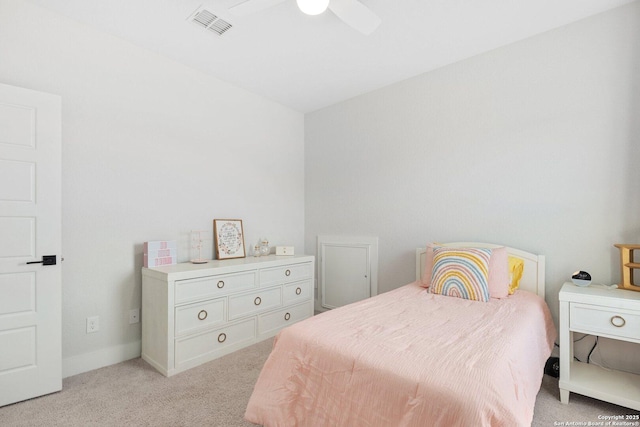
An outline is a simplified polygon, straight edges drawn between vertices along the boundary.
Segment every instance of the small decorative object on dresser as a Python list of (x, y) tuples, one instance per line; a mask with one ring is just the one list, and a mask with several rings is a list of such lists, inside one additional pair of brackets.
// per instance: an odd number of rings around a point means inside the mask
[(236, 219), (214, 219), (214, 244), (216, 252), (216, 258), (218, 259), (245, 258), (244, 237), (242, 220)]
[(640, 244), (615, 244), (614, 246), (620, 249), (621, 265), (621, 280), (620, 287), (629, 290), (640, 291), (640, 285), (634, 284), (634, 278), (633, 269), (640, 269), (640, 262), (635, 262), (633, 254), (634, 250), (640, 250)]
[(171, 266), (142, 270), (142, 358), (166, 376), (170, 376), (273, 336), (283, 328), (313, 315), (313, 293), (314, 257), (302, 255), (284, 258), (272, 255), (256, 258), (252, 257), (222, 261), (214, 260), (204, 264), (183, 263)]
[(143, 267), (154, 267), (166, 265), (172, 265), (177, 263), (177, 241), (150, 241), (144, 243)]
[(191, 263), (198, 264), (202, 264), (207, 263), (208, 260), (202, 257), (202, 248), (203, 242), (207, 239), (205, 238), (207, 231), (197, 230), (191, 230), (191, 247), (194, 251), (195, 257), (191, 259)]
[(264, 238), (261, 240), (260, 251), (261, 256), (266, 256), (270, 254), (270, 249), (269, 242), (267, 238)]
[(562, 287), (559, 293), (560, 353), (560, 376), (559, 385), (561, 402), (565, 404), (569, 403), (569, 393), (573, 392), (633, 409), (640, 410), (640, 375), (601, 367), (594, 363), (589, 363), (589, 358), (580, 361), (574, 355), (573, 343), (575, 333), (585, 334), (617, 340), (640, 343), (640, 294), (619, 289), (608, 289), (600, 287), (579, 287), (567, 282)]
[(288, 255), (294, 255), (294, 247), (292, 246), (276, 246), (276, 255), (281, 255), (279, 256)]

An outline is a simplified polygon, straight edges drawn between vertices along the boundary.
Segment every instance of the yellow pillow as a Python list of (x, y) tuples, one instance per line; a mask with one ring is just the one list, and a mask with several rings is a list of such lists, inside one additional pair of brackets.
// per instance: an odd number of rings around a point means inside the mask
[(509, 295), (512, 295), (518, 288), (523, 275), (524, 265), (524, 260), (512, 256), (508, 256), (509, 271), (510, 279), (509, 291)]

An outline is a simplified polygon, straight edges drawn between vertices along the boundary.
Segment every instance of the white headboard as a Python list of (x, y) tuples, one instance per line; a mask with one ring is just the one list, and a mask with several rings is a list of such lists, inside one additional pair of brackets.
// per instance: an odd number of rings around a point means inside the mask
[[(508, 254), (524, 260), (524, 267), (523, 276), (520, 283), (519, 288), (535, 293), (544, 298), (545, 296), (545, 257), (542, 255), (537, 255), (518, 249), (507, 247), (506, 248)], [(471, 242), (456, 242), (454, 243), (438, 243), (437, 246), (458, 247), (471, 247), (494, 248), (502, 247), (505, 245)], [(421, 280), (425, 264), (426, 248), (418, 248), (416, 251), (416, 280)]]

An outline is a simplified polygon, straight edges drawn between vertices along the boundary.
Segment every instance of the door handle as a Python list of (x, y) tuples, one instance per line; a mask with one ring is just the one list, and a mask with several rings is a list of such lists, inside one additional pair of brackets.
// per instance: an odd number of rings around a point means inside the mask
[(44, 265), (55, 265), (57, 264), (56, 255), (44, 255), (41, 261), (35, 261), (25, 263), (27, 264), (38, 264), (40, 263)]

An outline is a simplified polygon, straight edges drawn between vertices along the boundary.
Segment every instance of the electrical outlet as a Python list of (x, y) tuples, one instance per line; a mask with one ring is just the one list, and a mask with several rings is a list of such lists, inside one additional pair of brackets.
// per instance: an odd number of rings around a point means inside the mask
[(99, 316), (94, 316), (90, 317), (87, 317), (86, 322), (86, 333), (94, 333), (98, 331), (99, 331)]
[(138, 308), (134, 308), (136, 309), (131, 309), (129, 312), (129, 324), (132, 324), (139, 323), (140, 319), (140, 309)]

